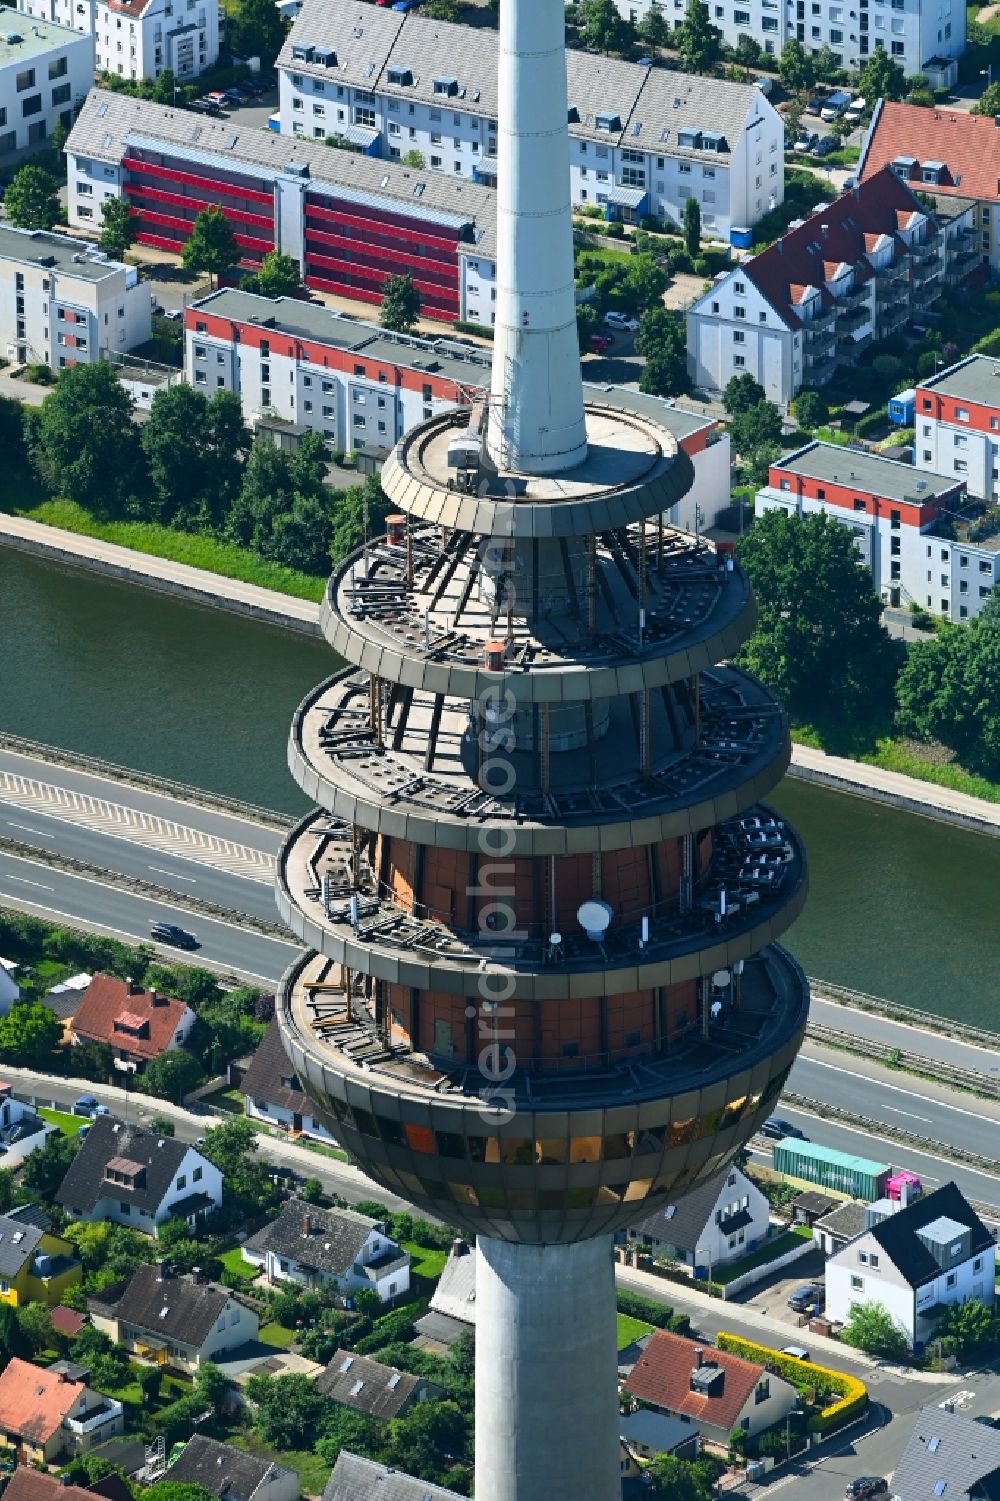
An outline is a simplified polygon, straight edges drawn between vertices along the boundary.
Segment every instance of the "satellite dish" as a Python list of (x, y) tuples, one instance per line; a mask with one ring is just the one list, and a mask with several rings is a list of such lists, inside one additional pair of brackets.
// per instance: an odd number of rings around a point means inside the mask
[(577, 919), (589, 938), (596, 942), (601, 940), (613, 917), (613, 909), (605, 902), (594, 899), (583, 902), (577, 912)]
[(731, 978), (729, 970), (725, 969), (721, 969), (713, 973), (712, 978), (712, 984), (714, 988), (723, 989), (729, 986)]
[(549, 939), (550, 945), (556, 946), (562, 943), (562, 935), (558, 932), (551, 932)]

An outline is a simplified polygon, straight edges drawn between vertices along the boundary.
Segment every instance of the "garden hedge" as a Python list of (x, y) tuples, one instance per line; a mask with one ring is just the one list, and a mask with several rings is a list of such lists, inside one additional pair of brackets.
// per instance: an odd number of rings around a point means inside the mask
[(807, 1386), (834, 1398), (809, 1419), (810, 1430), (825, 1435), (842, 1426), (865, 1411), (869, 1398), (865, 1384), (856, 1378), (809, 1361), (803, 1361), (770, 1348), (741, 1338), (721, 1330), (716, 1337), (716, 1345), (721, 1350), (761, 1365), (789, 1382), (800, 1392)]

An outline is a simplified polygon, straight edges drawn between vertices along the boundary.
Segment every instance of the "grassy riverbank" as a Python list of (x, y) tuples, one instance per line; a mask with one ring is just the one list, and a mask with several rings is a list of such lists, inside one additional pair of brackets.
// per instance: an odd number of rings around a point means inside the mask
[(922, 746), (912, 741), (885, 736), (876, 738), (871, 749), (831, 747), (812, 727), (800, 726), (792, 729), (792, 742), (836, 754), (857, 762), (911, 777), (916, 780), (939, 786), (993, 803), (1000, 803), (1000, 783), (966, 771), (960, 765), (942, 759), (943, 747)]
[(175, 530), (152, 522), (100, 521), (74, 502), (56, 499), (44, 501), (29, 508), (18, 508), (16, 513), (32, 520), (125, 547), (133, 551), (188, 565), (287, 595), (316, 602), (321, 599), (326, 580), (274, 563), (266, 562), (249, 550), (208, 537)]

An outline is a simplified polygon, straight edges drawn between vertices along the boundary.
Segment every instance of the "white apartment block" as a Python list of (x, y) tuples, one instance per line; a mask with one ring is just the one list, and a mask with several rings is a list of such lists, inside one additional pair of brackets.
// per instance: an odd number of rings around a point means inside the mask
[(915, 464), (922, 469), (964, 482), (970, 495), (995, 506), (1000, 498), (1000, 359), (974, 354), (920, 384), (914, 394)]
[[(724, 43), (735, 48), (743, 35), (758, 41), (768, 58), (778, 60), (786, 40), (795, 38), (813, 55), (825, 46), (833, 49), (843, 70), (859, 72), (872, 52), (882, 47), (903, 67), (905, 75), (927, 74), (934, 87), (950, 86), (957, 76), (957, 60), (964, 53), (966, 42), (966, 9), (960, 0), (720, 0), (706, 0), (710, 20), (721, 31)], [(615, 0), (621, 17), (638, 23), (654, 8), (659, 9), (669, 29), (676, 29), (684, 19), (688, 0)]]
[(148, 284), (139, 281), (137, 268), (112, 261), (92, 247), (70, 238), (47, 232), (20, 230), (2, 223), (0, 227), (0, 352), (9, 362), (45, 364), (55, 371), (77, 363), (93, 363), (108, 353), (125, 353), (150, 338), (152, 299)]
[[(306, 0), (278, 57), (281, 133), (309, 138), (342, 137), (367, 155), (398, 161), (417, 151), (431, 172), (494, 185), (497, 171), (497, 34), (491, 30), (433, 21), (415, 12), (403, 14), (352, 0)], [(637, 222), (647, 215), (679, 225), (687, 197), (698, 198), (704, 230), (713, 238), (727, 240), (731, 229), (751, 226), (784, 197), (783, 124), (758, 88), (604, 58), (571, 49), (567, 57), (572, 200), (575, 206), (597, 205), (608, 218)]]
[(871, 571), (875, 589), (887, 605), (898, 607), (912, 602), (950, 622), (965, 623), (978, 615), (1000, 576), (1000, 536), (978, 543), (969, 540), (967, 529), (972, 512), (966, 503), (963, 483), (879, 456), (818, 441), (782, 458), (770, 468), (767, 485), (757, 492), (755, 507), (758, 514), (777, 507), (801, 518), (821, 511), (851, 529), (859, 555)]
[(57, 23), (94, 38), (96, 70), (134, 81), (157, 78), (166, 69), (171, 69), (179, 82), (189, 81), (217, 62), (219, 50), (219, 0), (17, 0), (22, 14)]
[(930, 305), (942, 292), (946, 262), (940, 229), (925, 207), (891, 171), (885, 169), (833, 203), (819, 206), (808, 220), (800, 221), (776, 242), (723, 275), (690, 308), (687, 315), (688, 366), (695, 386), (721, 392), (733, 376), (749, 372), (763, 387), (767, 398), (785, 407), (801, 389), (822, 386), (838, 368), (857, 359), (861, 351)]
[(85, 98), (94, 74), (94, 47), (92, 39), (51, 21), (33, 22), (9, 6), (0, 6), (0, 165), (20, 154), (43, 147), (58, 123), (69, 130), (76, 109)]

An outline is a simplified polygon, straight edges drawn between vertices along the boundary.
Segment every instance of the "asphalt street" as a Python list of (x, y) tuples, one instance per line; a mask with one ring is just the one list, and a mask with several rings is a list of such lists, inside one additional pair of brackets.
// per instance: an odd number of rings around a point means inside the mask
[[(944, 1034), (915, 1027), (904, 1027), (889, 1018), (826, 1000), (814, 993), (811, 1001), (810, 1020), (849, 1033), (858, 1038), (867, 1038), (892, 1046), (901, 1045), (926, 1057), (1000, 1076), (1000, 1053)], [(901, 1043), (901, 1030), (907, 1035)]]

